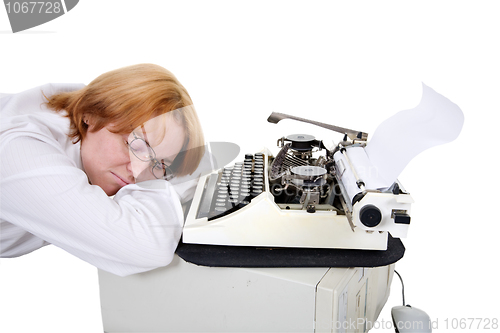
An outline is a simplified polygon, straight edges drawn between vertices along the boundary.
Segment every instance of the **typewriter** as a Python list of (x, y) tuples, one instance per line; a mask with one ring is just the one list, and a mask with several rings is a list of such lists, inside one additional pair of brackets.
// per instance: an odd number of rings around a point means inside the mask
[[(279, 153), (274, 157), (268, 149), (256, 153), (246, 154), (243, 160), (200, 178), (184, 228), (183, 243), (240, 246), (385, 250), (388, 242), (388, 232), (394, 237), (405, 237), (410, 221), (410, 211), (412, 199), (399, 182), (384, 190), (368, 188), (351, 161), (349, 151), (364, 150), (368, 134), (279, 113), (272, 113), (268, 121), (275, 124), (284, 119), (292, 119), (320, 126), (345, 134), (343, 141), (333, 147), (328, 147), (314, 136), (305, 134), (292, 134), (278, 139)], [(350, 195), (353, 188), (356, 195)]]
[(343, 140), (336, 144), (327, 144), (311, 135), (295, 134), (282, 137), (277, 140), (280, 151), (274, 157), (268, 150), (246, 155), (244, 160), (202, 177), (199, 182), (184, 228), (183, 243), (214, 245), (327, 249), (386, 250), (390, 238), (406, 238), (411, 219), (410, 215), (413, 199), (397, 179), (401, 172), (412, 159), (426, 149), (455, 140), (459, 135), (463, 126), (464, 116), (460, 108), (448, 99), (427, 86), (423, 85), (421, 102), (415, 108), (401, 111), (379, 124), (369, 142), (366, 133), (279, 113), (272, 113), (267, 121), (276, 124), (283, 119), (291, 119), (315, 125), (343, 134)]

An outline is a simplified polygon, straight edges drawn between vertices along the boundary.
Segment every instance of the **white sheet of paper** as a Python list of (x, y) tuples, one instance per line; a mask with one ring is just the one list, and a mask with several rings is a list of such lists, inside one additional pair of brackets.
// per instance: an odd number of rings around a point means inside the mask
[(452, 141), (457, 138), (461, 131), (464, 121), (464, 116), (460, 108), (448, 99), (427, 86), (423, 84), (422, 98), (419, 105), (412, 109), (400, 111), (380, 124), (365, 148), (367, 155), (371, 162), (377, 169), (380, 175), (385, 181), (385, 188), (392, 185), (406, 166), (413, 158), (426, 149)]

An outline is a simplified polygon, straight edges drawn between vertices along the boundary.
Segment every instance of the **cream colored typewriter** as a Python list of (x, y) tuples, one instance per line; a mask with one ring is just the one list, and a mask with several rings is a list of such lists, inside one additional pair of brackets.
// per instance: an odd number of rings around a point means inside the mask
[(457, 105), (424, 84), (421, 101), (415, 108), (401, 111), (379, 124), (369, 142), (366, 133), (279, 113), (272, 113), (267, 121), (277, 124), (281, 119), (292, 119), (329, 129), (344, 134), (343, 140), (337, 144), (327, 144), (311, 135), (295, 134), (278, 139), (279, 152), (274, 156), (267, 150), (245, 156), (244, 160), (202, 177), (199, 182), (184, 228), (183, 243), (239, 246), (378, 250), (386, 250), (389, 237), (398, 238), (406, 237), (410, 223), (410, 212), (413, 199), (397, 179), (411, 159), (426, 149), (452, 141), (458, 137), (463, 126), (464, 118), (462, 111)]
[(344, 140), (331, 150), (312, 135), (296, 134), (278, 139), (279, 152), (275, 157), (267, 150), (253, 154), (246, 154), (244, 160), (202, 177), (199, 182), (184, 228), (183, 243), (241, 246), (273, 247), (327, 248), (382, 250), (387, 249), (388, 233), (395, 237), (405, 237), (410, 221), (411, 197), (397, 181), (384, 190), (368, 187), (361, 175), (365, 166), (357, 168), (351, 155), (363, 154), (367, 137), (366, 133), (351, 130), (278, 113), (272, 113), (268, 121), (276, 124), (283, 119), (293, 119), (321, 126), (345, 134)]

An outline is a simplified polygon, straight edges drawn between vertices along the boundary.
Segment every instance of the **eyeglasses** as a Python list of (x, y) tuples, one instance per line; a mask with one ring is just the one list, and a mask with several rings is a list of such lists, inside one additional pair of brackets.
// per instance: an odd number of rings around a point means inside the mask
[[(152, 166), (152, 172), (156, 179), (164, 179), (168, 181), (172, 179), (175, 175), (168, 165), (163, 162), (163, 160), (159, 161), (156, 157), (155, 151), (154, 151), (146, 140), (136, 135), (135, 132), (131, 132), (134, 138), (130, 143), (127, 143), (131, 152), (140, 160), (144, 162), (151, 162)], [(146, 138), (144, 129), (142, 125), (141, 127)]]

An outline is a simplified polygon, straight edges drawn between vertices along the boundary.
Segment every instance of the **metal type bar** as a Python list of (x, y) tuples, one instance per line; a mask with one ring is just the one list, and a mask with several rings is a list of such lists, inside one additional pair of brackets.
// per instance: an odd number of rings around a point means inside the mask
[(270, 116), (268, 117), (267, 121), (271, 123), (277, 124), (280, 121), (286, 119), (291, 119), (311, 124), (331, 130), (339, 133), (346, 134), (351, 140), (355, 140), (366, 141), (368, 137), (368, 133), (366, 133), (345, 128), (320, 122), (310, 120), (281, 113), (272, 112)]

